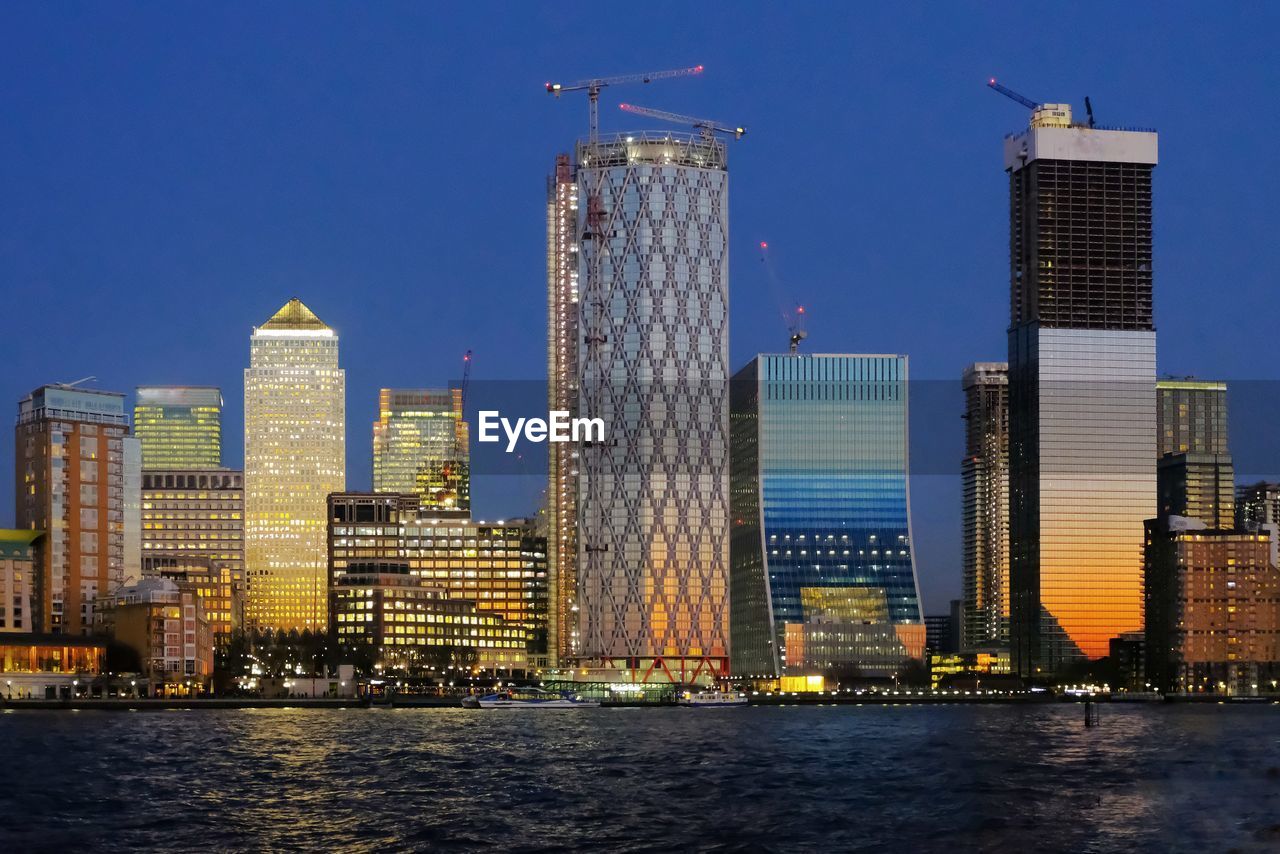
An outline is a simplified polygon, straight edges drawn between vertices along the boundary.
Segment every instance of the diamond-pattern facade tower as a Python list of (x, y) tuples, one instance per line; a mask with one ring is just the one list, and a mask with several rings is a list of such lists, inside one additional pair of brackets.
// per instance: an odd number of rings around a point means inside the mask
[(579, 524), (580, 657), (607, 668), (643, 669), (645, 677), (689, 681), (724, 671), (728, 654), (728, 179), (724, 144), (698, 135), (633, 135), (580, 145), (577, 152), (580, 205), (580, 371), (579, 416), (604, 419), (606, 440), (581, 448)]

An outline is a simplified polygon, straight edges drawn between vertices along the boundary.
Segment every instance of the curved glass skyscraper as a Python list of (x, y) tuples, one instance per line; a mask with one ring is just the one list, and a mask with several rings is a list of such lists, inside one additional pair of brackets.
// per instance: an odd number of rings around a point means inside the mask
[(731, 388), (732, 472), (732, 661), (735, 675), (821, 672), (833, 666), (855, 666), (865, 675), (891, 675), (907, 659), (923, 656), (924, 634), (910, 529), (908, 474), (908, 373), (905, 355), (760, 355), (735, 375)]

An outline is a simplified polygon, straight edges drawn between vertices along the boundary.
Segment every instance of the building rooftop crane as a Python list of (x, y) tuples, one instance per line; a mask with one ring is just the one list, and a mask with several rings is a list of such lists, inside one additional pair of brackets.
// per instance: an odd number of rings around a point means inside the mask
[(697, 128), (705, 138), (710, 139), (716, 133), (722, 133), (731, 135), (736, 139), (742, 138), (746, 133), (745, 128), (738, 126), (732, 126), (709, 119), (703, 119), (624, 103), (619, 105), (621, 110), (631, 113), (674, 123), (681, 124)]
[(470, 379), (473, 352), (469, 349), (465, 353), (463, 357), (464, 366), (460, 386), (460, 400), (465, 412), (465, 405)]
[(53, 385), (66, 389), (73, 389), (88, 382), (95, 381), (99, 378), (95, 376), (87, 376), (80, 379), (67, 383), (54, 383)]
[(548, 82), (544, 85), (547, 92), (557, 97), (566, 92), (586, 91), (589, 99), (589, 142), (595, 144), (598, 140), (599, 117), (598, 110), (599, 91), (607, 86), (634, 83), (648, 83), (658, 80), (697, 75), (704, 71), (703, 64), (690, 67), (663, 71), (649, 72), (593, 78), (564, 84)]
[[(1032, 111), (1030, 124), (1032, 128), (1053, 127), (1073, 127), (1071, 104), (1037, 102), (997, 82), (995, 78), (989, 78), (987, 86), (1011, 99)], [(1089, 127), (1094, 127), (1091, 106), (1086, 98), (1086, 105), (1089, 110)]]
[(802, 305), (796, 307), (790, 318), (789, 330), (790, 336), (790, 353), (794, 355), (798, 350), (798, 345), (806, 338), (808, 334), (805, 328), (805, 307)]
[(996, 78), (990, 78), (987, 85), (996, 91), (1034, 111), (1040, 108), (1042, 104), (1032, 100), (1008, 88), (997, 82)]

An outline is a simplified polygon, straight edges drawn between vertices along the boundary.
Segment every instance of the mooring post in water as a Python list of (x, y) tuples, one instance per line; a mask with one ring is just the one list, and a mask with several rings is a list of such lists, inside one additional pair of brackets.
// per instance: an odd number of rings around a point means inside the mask
[(1090, 727), (1097, 726), (1099, 722), (1098, 717), (1098, 710), (1094, 703), (1090, 700), (1086, 700), (1084, 705), (1085, 707), (1085, 726)]

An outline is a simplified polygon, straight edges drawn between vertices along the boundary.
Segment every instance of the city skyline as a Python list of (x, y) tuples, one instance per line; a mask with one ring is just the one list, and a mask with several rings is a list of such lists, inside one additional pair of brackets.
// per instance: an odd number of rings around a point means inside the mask
[[(1272, 154), (1280, 113), (1259, 106), (1280, 84), (1280, 5), (1022, 4), (646, 4), (642, 9), (499, 3), (459, 10), (413, 3), (91, 4), (0, 5), (0, 277), (12, 319), (0, 342), (0, 390), (16, 418), (0, 439), (11, 487), (0, 491), (0, 752), (30, 774), (0, 791), (0, 850), (487, 850), (507, 839), (523, 850), (1269, 850), (1280, 845), (1271, 789), (1280, 761), (1280, 368), (1270, 354), (1280, 302), (1280, 171)], [(706, 827), (653, 819), (678, 807)]]
[[(1121, 36), (1092, 32), (1095, 43), (1082, 43), (1069, 23), (1063, 46), (1012, 47), (986, 34), (961, 47), (930, 33), (955, 20), (926, 23), (897, 59), (864, 45), (865, 57), (815, 58), (815, 67), (780, 71), (775, 59), (756, 71), (715, 40), (700, 40), (697, 30), (659, 48), (640, 45), (609, 57), (592, 49), (572, 58), (549, 51), (517, 61), (502, 60), (475, 83), (474, 95), (500, 91), (535, 132), (516, 151), (508, 145), (488, 155), (499, 191), (427, 178), (414, 133), (432, 113), (460, 110), (455, 93), (428, 85), (414, 87), (412, 110), (398, 89), (375, 103), (423, 116), (384, 129), (396, 156), (376, 168), (359, 140), (356, 149), (303, 147), (295, 167), (271, 147), (249, 162), (258, 170), (277, 168), (287, 184), (267, 184), (266, 201), (280, 227), (241, 233), (256, 216), (223, 208), (204, 178), (168, 183), (158, 177), (207, 152), (190, 138), (206, 120), (187, 116), (155, 164), (139, 163), (113, 138), (88, 158), (106, 175), (85, 182), (77, 253), (53, 259), (60, 219), (32, 193), (64, 166), (58, 146), (34, 157), (25, 138), (5, 137), (25, 171), (9, 173), (13, 203), (44, 213), (21, 227), (0, 259), (0, 274), (30, 290), (34, 310), (53, 300), (56, 284), (91, 304), (107, 326), (135, 332), (123, 344), (99, 349), (99, 328), (70, 318), (50, 332), (54, 348), (38, 359), (6, 342), (4, 388), (14, 401), (38, 384), (98, 374), (100, 388), (126, 390), (144, 382), (218, 385), (226, 396), (224, 465), (237, 466), (241, 424), (236, 377), (245, 332), (295, 291), (343, 334), (349, 382), (349, 447), (365, 448), (378, 387), (444, 385), (461, 374), (461, 353), (475, 347), (477, 379), (538, 378), (546, 337), (541, 323), (488, 310), (497, 295), (542, 303), (543, 179), (551, 155), (585, 132), (585, 106), (540, 92), (544, 79), (706, 62), (704, 78), (645, 90), (641, 102), (741, 120), (752, 133), (735, 151), (730, 366), (734, 371), (757, 353), (777, 350), (786, 333), (755, 243), (769, 239), (783, 284), (808, 304), (814, 352), (901, 352), (912, 356), (914, 377), (951, 383), (964, 363), (1003, 358), (1006, 241), (998, 138), (1024, 124), (1023, 111), (982, 88), (992, 72), (1014, 88), (1079, 106), (1087, 91), (1105, 123), (1155, 125), (1163, 144), (1156, 217), (1160, 373), (1263, 380), (1268, 367), (1207, 330), (1257, 337), (1274, 299), (1265, 273), (1273, 250), (1261, 221), (1240, 214), (1251, 205), (1265, 212), (1269, 174), (1244, 185), (1210, 148), (1262, 159), (1258, 143), (1230, 131), (1247, 124), (1265, 138), (1274, 116), (1254, 114), (1223, 68), (1186, 68), (1204, 44), (1189, 22), (1156, 25), (1120, 11), (1119, 29), (1162, 36), (1142, 65), (1100, 61)], [(914, 468), (913, 500), (922, 592), (931, 613), (959, 594), (959, 479), (954, 464), (946, 478)], [(835, 71), (854, 111), (828, 110), (832, 133), (805, 141), (828, 153), (821, 177), (774, 167), (815, 105), (798, 80)], [(60, 72), (36, 88), (55, 103), (77, 102), (94, 86), (79, 74), (117, 55), (105, 46), (74, 62), (33, 38), (15, 53)], [(158, 231), (156, 199), (134, 189), (112, 197), (116, 174), (152, 175), (230, 239), (213, 255), (187, 218)], [(943, 239), (952, 281), (945, 287), (928, 285), (930, 266), (903, 248), (916, 218), (966, 215)], [(421, 294), (454, 320), (424, 345), (379, 289), (350, 288), (352, 282)], [(535, 474), (522, 495), (503, 479), (476, 478), (477, 517), (531, 513), (542, 484)], [(867, 170), (905, 144), (922, 158), (943, 126), (955, 152), (892, 182)], [(303, 167), (329, 174), (348, 170), (336, 189), (345, 206), (332, 216), (294, 216), (294, 206), (313, 204), (315, 191), (298, 182)], [(436, 218), (460, 210), (467, 230), (502, 235), (511, 251), (484, 254), (467, 238), (458, 257), (433, 251), (431, 265), (412, 242), (437, 249), (464, 232)], [(136, 93), (105, 98), (150, 132), (167, 87), (141, 80)], [(113, 128), (118, 119), (92, 108), (90, 125), (36, 109), (29, 134), (70, 134), (80, 145), (91, 127)], [(226, 80), (190, 77), (212, 60), (199, 50), (190, 59), (150, 56), (191, 86), (225, 94)], [(113, 236), (120, 211), (136, 217), (159, 252), (120, 254), (132, 241)], [(833, 32), (865, 31), (867, 40), (894, 29), (890, 22), (870, 13), (835, 17)], [(356, 76), (350, 86), (367, 95), (386, 81), (410, 44), (396, 40), (388, 65)], [(819, 36), (804, 22), (775, 21), (769, 32), (784, 45)], [(1236, 435), (1236, 467), (1242, 480), (1275, 473), (1251, 465), (1247, 435)], [(1229, 281), (1239, 300), (1206, 303), (1198, 297), (1201, 281)], [(611, 92), (602, 103), (605, 128), (648, 127), (651, 123), (617, 115)], [(827, 185), (846, 186), (859, 181), (854, 209), (831, 208)], [(149, 341), (139, 332), (166, 322), (186, 331), (185, 338)], [(351, 454), (348, 487), (369, 485), (365, 455)], [(422, 82), (458, 75), (443, 62), (416, 70)], [(294, 130), (263, 124), (264, 138), (298, 146)], [(291, 116), (328, 127), (319, 107), (304, 102)], [(349, 230), (357, 209), (372, 219), (343, 240), (327, 239), (332, 229)], [(314, 50), (326, 24), (304, 26), (302, 50)], [(498, 38), (513, 39), (525, 13), (515, 11)], [(269, 88), (255, 104), (274, 106), (287, 92)], [(929, 185), (943, 189), (927, 208), (915, 201)], [(391, 357), (408, 347), (422, 349), (412, 365)], [(757, 26), (740, 24), (747, 46), (761, 39)], [(943, 316), (966, 331), (939, 336)], [(992, 24), (987, 13), (972, 13), (974, 30)], [(110, 290), (118, 306), (91, 295), (98, 286)], [(221, 177), (228, 161), (214, 157), (209, 174)], [(276, 77), (277, 82), (309, 91), (308, 81)], [(1276, 69), (1263, 65), (1256, 85), (1274, 79)], [(11, 436), (1, 435), (0, 453), (12, 459)], [(31, 10), (24, 23), (39, 31), (42, 14)], [(957, 431), (937, 440), (961, 451)], [(405, 179), (418, 190), (409, 202), (400, 193)], [(518, 203), (507, 212), (497, 200), (514, 193)], [(227, 21), (208, 23), (215, 43)], [(231, 136), (238, 157), (251, 140)], [(160, 285), (189, 282), (170, 296)], [(138, 288), (113, 287), (141, 276)]]

